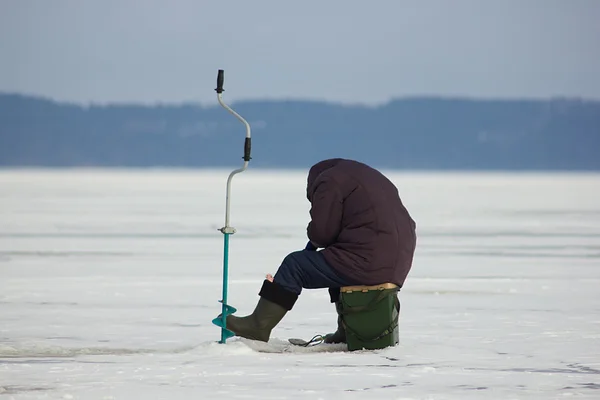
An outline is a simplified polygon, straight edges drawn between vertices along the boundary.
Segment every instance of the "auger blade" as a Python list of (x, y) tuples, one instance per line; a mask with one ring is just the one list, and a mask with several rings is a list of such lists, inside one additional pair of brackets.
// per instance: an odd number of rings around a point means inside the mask
[(235, 333), (230, 330), (226, 328), (224, 321), (223, 315), (225, 315), (225, 319), (229, 315), (233, 314), (238, 310), (234, 307), (223, 303), (223, 312), (218, 316), (212, 320), (213, 324), (222, 328), (222, 341), (235, 336)]

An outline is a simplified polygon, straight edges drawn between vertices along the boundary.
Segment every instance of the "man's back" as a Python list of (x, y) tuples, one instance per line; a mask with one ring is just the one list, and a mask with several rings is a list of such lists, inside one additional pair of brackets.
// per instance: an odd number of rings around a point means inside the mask
[(415, 223), (404, 206), (393, 183), (377, 170), (357, 161), (341, 159), (329, 159), (316, 164), (310, 170), (307, 185), (307, 195), (313, 206), (311, 210), (312, 221), (308, 228), (308, 237), (319, 244), (319, 238), (324, 248), (323, 254), (331, 266), (341, 274), (362, 284), (375, 284), (390, 282), (402, 286), (411, 268), (416, 242)]

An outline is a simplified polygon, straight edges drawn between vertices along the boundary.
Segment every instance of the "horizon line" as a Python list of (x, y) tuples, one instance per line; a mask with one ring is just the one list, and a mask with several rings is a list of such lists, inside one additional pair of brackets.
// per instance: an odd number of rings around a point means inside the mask
[[(600, 97), (596, 98), (580, 96), (555, 95), (549, 96), (485, 96), (437, 94), (414, 94), (391, 97), (384, 101), (372, 103), (357, 101), (350, 101), (330, 100), (322, 98), (298, 97), (262, 97), (242, 98), (226, 101), (231, 104), (266, 103), (313, 103), (351, 107), (375, 108), (385, 106), (398, 101), (430, 100), (451, 101), (490, 102), (567, 102), (590, 103), (600, 103)], [(113, 101), (103, 102), (95, 101), (81, 102), (63, 99), (45, 95), (23, 92), (0, 91), (0, 97), (7, 97), (11, 96), (49, 102), (59, 105), (76, 106), (85, 108), (96, 107), (109, 107), (113, 106), (120, 107), (177, 107), (194, 106), (204, 108), (219, 107), (216, 97), (214, 103), (199, 100), (163, 101), (153, 101), (149, 102), (139, 101)]]
[[(176, 166), (160, 165), (138, 166), (116, 165), (35, 165), (16, 164), (12, 165), (0, 165), (0, 172), (51, 171), (64, 171), (68, 170), (82, 172), (103, 171), (156, 172), (209, 172), (228, 173), (232, 170), (239, 168), (239, 165), (219, 166), (214, 165), (198, 166)], [(370, 163), (373, 168), (383, 171), (407, 173), (464, 174), (480, 173), (489, 174), (528, 174), (549, 173), (558, 174), (562, 173), (571, 174), (600, 174), (600, 168), (490, 168), (455, 168), (411, 167), (392, 167)], [(264, 165), (254, 166), (249, 166), (245, 172), (292, 173), (305, 173), (314, 163), (310, 162), (303, 166), (268, 166)]]

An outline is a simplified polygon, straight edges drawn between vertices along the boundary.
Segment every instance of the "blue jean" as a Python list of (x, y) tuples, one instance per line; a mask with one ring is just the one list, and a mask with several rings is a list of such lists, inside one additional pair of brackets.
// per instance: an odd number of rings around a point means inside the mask
[(280, 285), (286, 289), (299, 295), (303, 288), (310, 289), (329, 288), (332, 302), (335, 300), (336, 294), (339, 294), (339, 287), (346, 286), (355, 285), (359, 283), (341, 275), (337, 272), (329, 265), (320, 251), (305, 250), (307, 249), (293, 252), (285, 257), (274, 277), (274, 282)]

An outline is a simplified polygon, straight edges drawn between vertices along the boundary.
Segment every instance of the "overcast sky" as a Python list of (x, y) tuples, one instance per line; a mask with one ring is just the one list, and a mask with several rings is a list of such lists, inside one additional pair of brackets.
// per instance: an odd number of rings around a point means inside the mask
[(188, 0), (99, 0), (95, 1), (73, 0), (0, 0), (0, 91), (43, 95), (57, 99), (82, 103), (131, 102), (196, 102), (215, 105), (216, 70), (225, 69), (225, 98), (230, 101), (254, 98), (290, 98), (321, 99), (351, 103), (378, 103), (406, 95), (437, 94), (448, 96), (463, 95), (474, 97), (518, 97), (577, 96), (600, 99), (600, 1), (594, 0), (395, 0), (294, 1), (238, 0), (218, 1)]

